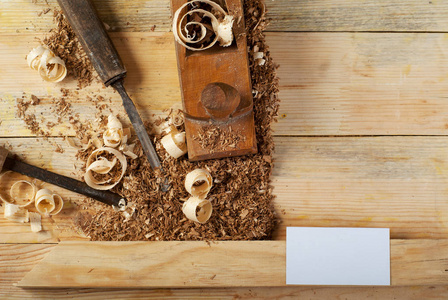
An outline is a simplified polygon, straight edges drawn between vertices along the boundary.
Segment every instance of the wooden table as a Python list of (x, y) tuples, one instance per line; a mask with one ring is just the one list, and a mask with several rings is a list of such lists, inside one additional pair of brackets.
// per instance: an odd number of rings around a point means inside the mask
[[(352, 1), (346, 0), (280, 1), (266, 0), (272, 22), (266, 35), (273, 57), (279, 65), (281, 107), (279, 121), (275, 126), (276, 160), (273, 176), (276, 198), (275, 207), (281, 220), (273, 242), (266, 242), (277, 258), (284, 256), (285, 226), (374, 227), (387, 227), (391, 229), (392, 287), (296, 287), (292, 286), (264, 287), (240, 287), (233, 281), (221, 281), (212, 289), (202, 286), (194, 288), (134, 289), (123, 290), (90, 288), (23, 289), (15, 285), (50, 252), (66, 242), (85, 243), (86, 239), (74, 230), (73, 223), (76, 207), (68, 205), (63, 214), (43, 221), (44, 233), (30, 233), (28, 225), (11, 223), (0, 217), (0, 297), (36, 298), (45, 297), (71, 298), (94, 297), (109, 299), (113, 297), (178, 298), (297, 298), (314, 299), (337, 297), (348, 299), (373, 298), (420, 299), (424, 297), (448, 298), (448, 32), (448, 5), (442, 1), (407, 0), (398, 2), (371, 0)], [(76, 88), (74, 80), (55, 85), (44, 83), (26, 64), (25, 55), (38, 44), (34, 37), (42, 37), (53, 26), (51, 13), (37, 15), (49, 6), (43, 1), (0, 1), (0, 145), (7, 145), (26, 161), (68, 176), (75, 176), (73, 168), (75, 150), (68, 147), (59, 135), (75, 134), (62, 124), (54, 127), (48, 140), (34, 137), (16, 114), (16, 97), (33, 94), (43, 99), (35, 109), (37, 114), (48, 114), (52, 108), (48, 97), (59, 96), (61, 87)], [(96, 5), (103, 20), (111, 27), (113, 39), (129, 71), (126, 86), (145, 120), (181, 103), (173, 38), (170, 29), (169, 0), (133, 1), (96, 1)], [(119, 96), (110, 89), (96, 84), (79, 91), (79, 96), (70, 100), (73, 110), (87, 120), (96, 118), (85, 96), (99, 93), (111, 101), (109, 105), (115, 113), (124, 114)], [(76, 194), (55, 188), (66, 200), (78, 199)], [(252, 249), (260, 245), (240, 241), (236, 249)], [(264, 277), (283, 276), (281, 268)], [(54, 153), (54, 143), (59, 144), (66, 152)], [(214, 249), (224, 247), (232, 256), (229, 246), (217, 243)], [(56, 6), (55, 0), (48, 0), (50, 7)], [(265, 285), (277, 285), (276, 279)]]

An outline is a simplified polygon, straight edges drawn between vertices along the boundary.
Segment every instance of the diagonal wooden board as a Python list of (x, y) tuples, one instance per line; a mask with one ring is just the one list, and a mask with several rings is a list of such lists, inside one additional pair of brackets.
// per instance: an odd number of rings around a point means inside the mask
[[(198, 287), (285, 286), (286, 241), (237, 241), (215, 242), (179, 241), (168, 241), (166, 242), (62, 242), (53, 248), (18, 284), (22, 287), (98, 287), (105, 288)], [(445, 285), (448, 281), (448, 239), (443, 240), (391, 240), (391, 281), (393, 286), (414, 285)]]

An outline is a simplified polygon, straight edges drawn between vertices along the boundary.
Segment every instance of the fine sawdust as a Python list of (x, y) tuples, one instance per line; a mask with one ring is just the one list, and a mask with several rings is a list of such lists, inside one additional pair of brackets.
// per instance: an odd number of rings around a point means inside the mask
[[(146, 124), (160, 158), (164, 172), (152, 170), (144, 154), (138, 139), (134, 136), (128, 143), (136, 143), (134, 153), (138, 155), (137, 159), (128, 159), (128, 167), (123, 180), (112, 190), (128, 199), (128, 208), (123, 212), (89, 199), (78, 200), (80, 211), (76, 219), (79, 226), (92, 240), (134, 241), (139, 240), (247, 240), (270, 239), (277, 222), (272, 203), (274, 197), (270, 183), (270, 177), (273, 166), (272, 156), (274, 149), (271, 127), (271, 123), (276, 121), (279, 106), (278, 91), (277, 65), (272, 61), (263, 32), (267, 25), (264, 4), (259, 0), (245, 0), (244, 7), (251, 76), (254, 98), (254, 113), (258, 148), (259, 152), (255, 155), (218, 159), (199, 162), (189, 162), (185, 156), (176, 160), (169, 156), (160, 143), (161, 136), (153, 126), (164, 123), (170, 119), (177, 123), (178, 113), (170, 112), (167, 117), (151, 124)], [(62, 97), (36, 100), (31, 96), (25, 96), (17, 100), (18, 116), (23, 119), (33, 133), (44, 137), (50, 133), (44, 130), (33, 113), (28, 112), (29, 106), (50, 101), (53, 105), (52, 113), (58, 115), (58, 123), (71, 124), (82, 144), (86, 144), (93, 137), (99, 137), (107, 122), (104, 112), (107, 106), (101, 96), (93, 95), (87, 99), (94, 105), (97, 111), (96, 125), (79, 119), (65, 98), (76, 97), (78, 91), (61, 90)], [(79, 87), (87, 86), (92, 80), (93, 70), (70, 27), (61, 13), (55, 10), (54, 15), (58, 26), (45, 40), (45, 44), (66, 62), (69, 72), (77, 78)], [(185, 175), (196, 168), (208, 169), (213, 178), (213, 185), (207, 197), (213, 204), (213, 214), (206, 224), (199, 224), (186, 219), (181, 210), (183, 202), (190, 197), (184, 187)], [(90, 147), (78, 152), (77, 158), (85, 162), (95, 147)], [(265, 54), (266, 63), (261, 66), (255, 62), (253, 56), (254, 52), (261, 52)], [(172, 185), (168, 192), (160, 192), (160, 186), (166, 180)], [(230, 133), (220, 132), (220, 135), (235, 139), (245, 139)], [(57, 124), (41, 120), (49, 130)], [(205, 128), (203, 134), (215, 130), (214, 128)], [(214, 140), (209, 143), (219, 146), (220, 141)], [(177, 129), (182, 130), (184, 125), (180, 124)]]
[(204, 126), (200, 128), (197, 134), (193, 135), (193, 139), (198, 141), (199, 145), (204, 149), (207, 149), (210, 153), (214, 153), (216, 151), (223, 151), (230, 148), (236, 149), (240, 143), (246, 141), (246, 136), (245, 136), (238, 132), (233, 131), (231, 126), (225, 128), (211, 124), (210, 125)]
[[(65, 138), (65, 133), (60, 131), (55, 134), (54, 127), (61, 124), (75, 131), (76, 135), (82, 143), (87, 144), (88, 140), (92, 138), (98, 128), (103, 128), (107, 121), (107, 115), (112, 112), (107, 109), (107, 103), (111, 103), (111, 99), (106, 100), (103, 96), (87, 95), (88, 101), (94, 103), (96, 109), (95, 122), (88, 121), (81, 118), (79, 113), (75, 113), (68, 99), (72, 100), (78, 97), (79, 91), (60, 88), (61, 96), (48, 96), (38, 97), (32, 94), (23, 94), (21, 98), (16, 98), (17, 117), (23, 120), (26, 126), (34, 135), (42, 137), (54, 146), (56, 152), (63, 153), (63, 148), (57, 143), (48, 139), (48, 137), (57, 135)], [(41, 112), (36, 117), (36, 110), (30, 108), (39, 105), (47, 105), (50, 104), (50, 111), (45, 113)], [(48, 121), (47, 117), (57, 118), (55, 121)]]
[[(272, 205), (273, 195), (269, 180), (273, 166), (272, 157), (274, 146), (270, 124), (275, 121), (278, 111), (278, 80), (276, 74), (276, 66), (271, 59), (268, 47), (265, 42), (263, 31), (267, 25), (264, 6), (259, 0), (247, 0), (244, 4), (252, 81), (254, 92), (254, 108), (256, 131), (259, 153), (255, 155), (227, 158), (197, 162), (189, 162), (185, 156), (175, 160), (168, 155), (160, 144), (161, 135), (153, 134), (154, 142), (162, 163), (165, 174), (152, 170), (138, 141), (134, 152), (139, 156), (135, 160), (128, 159), (128, 169), (121, 183), (112, 190), (127, 198), (129, 206), (125, 213), (112, 210), (106, 206), (93, 201), (84, 203), (93, 207), (96, 211), (91, 210), (81, 212), (78, 217), (78, 222), (83, 231), (93, 240), (250, 240), (271, 238), (277, 219)], [(182, 203), (190, 197), (184, 187), (185, 175), (196, 168), (203, 168), (208, 170), (214, 179), (213, 186), (207, 198), (213, 203), (213, 214), (206, 224), (199, 224), (188, 220), (181, 211)], [(266, 62), (262, 67), (254, 62), (253, 53), (259, 51), (265, 52)], [(167, 193), (160, 192), (160, 185), (166, 180), (170, 182), (171, 188)], [(209, 127), (199, 134), (216, 133), (217, 129)], [(209, 143), (219, 146), (220, 141), (216, 140), (210, 135)], [(85, 160), (92, 148), (78, 156)], [(169, 120), (172, 116), (154, 123), (161, 124)], [(151, 125), (147, 124), (148, 132), (155, 132)], [(220, 132), (221, 136), (227, 133)]]
[(74, 32), (60, 9), (54, 9), (53, 16), (54, 21), (57, 25), (57, 27), (51, 30), (49, 35), (43, 41), (43, 43), (65, 62), (68, 74), (73, 76), (78, 82), (78, 87), (82, 88), (90, 85), (93, 79), (94, 70), (92, 65), (86, 54), (82, 48), (80, 43)]

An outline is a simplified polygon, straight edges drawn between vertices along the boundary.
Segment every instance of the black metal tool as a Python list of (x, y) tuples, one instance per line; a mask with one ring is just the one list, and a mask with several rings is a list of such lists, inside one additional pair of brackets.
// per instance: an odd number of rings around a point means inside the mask
[(117, 207), (121, 207), (127, 203), (126, 199), (119, 195), (109, 191), (104, 191), (93, 189), (83, 182), (36, 167), (9, 157), (8, 156), (8, 151), (0, 146), (0, 172), (3, 170), (9, 170), (50, 183), (74, 192), (90, 197), (103, 203)]

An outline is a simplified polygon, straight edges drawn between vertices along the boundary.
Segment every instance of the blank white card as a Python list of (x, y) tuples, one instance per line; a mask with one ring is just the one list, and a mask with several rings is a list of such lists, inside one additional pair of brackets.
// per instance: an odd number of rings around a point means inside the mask
[(390, 240), (388, 228), (335, 228), (287, 227), (286, 256), (286, 284), (312, 285), (390, 285)]

